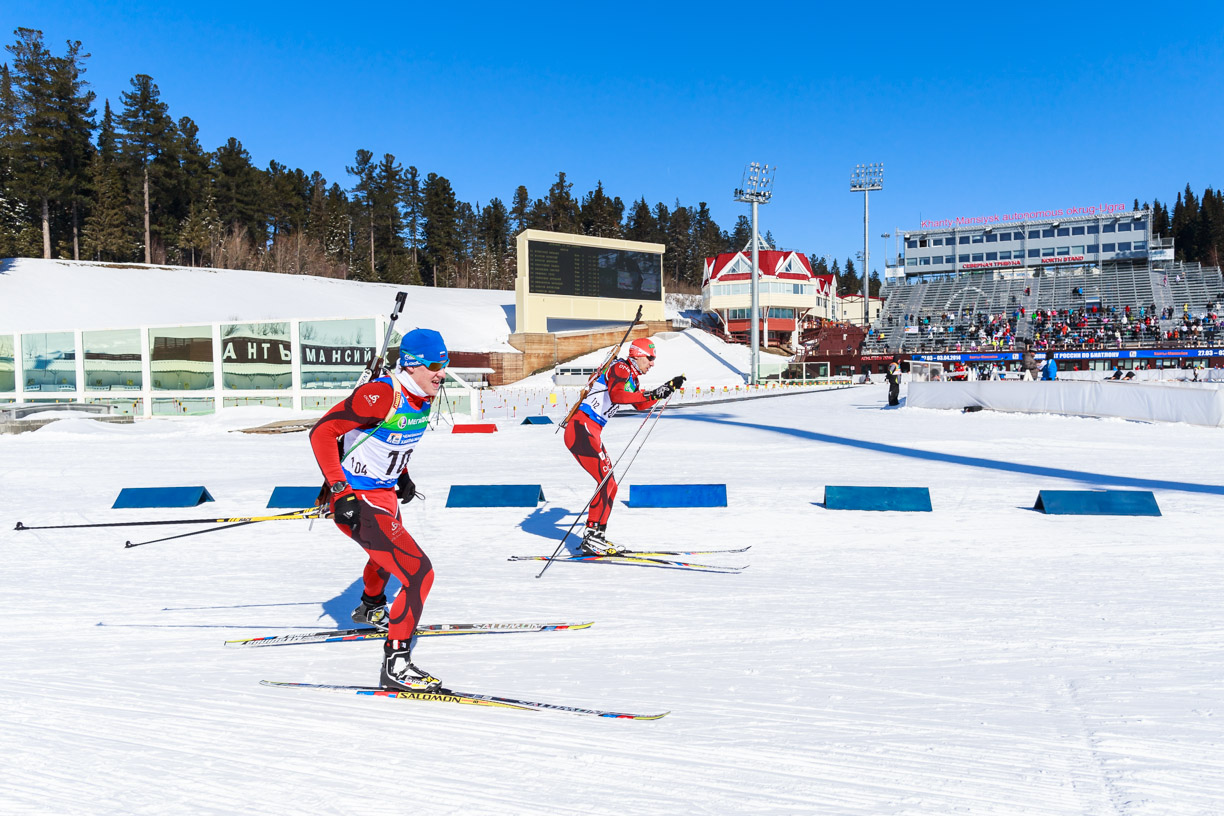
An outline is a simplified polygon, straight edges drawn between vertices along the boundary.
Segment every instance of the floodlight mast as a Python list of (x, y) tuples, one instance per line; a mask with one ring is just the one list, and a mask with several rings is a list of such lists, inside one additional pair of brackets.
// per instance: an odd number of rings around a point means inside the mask
[(868, 197), (869, 191), (882, 189), (884, 168), (882, 163), (857, 164), (851, 174), (851, 192), (864, 192), (864, 220), (863, 283), (862, 291), (863, 295), (864, 323), (865, 327), (870, 325), (869, 291), (869, 220)]
[(751, 240), (751, 280), (750, 339), (751, 355), (749, 385), (757, 385), (759, 378), (759, 347), (760, 343), (759, 330), (760, 319), (759, 308), (759, 256), (758, 205), (768, 203), (772, 195), (772, 188), (776, 167), (751, 161), (745, 169), (741, 187), (734, 191), (735, 200), (751, 204), (752, 235)]

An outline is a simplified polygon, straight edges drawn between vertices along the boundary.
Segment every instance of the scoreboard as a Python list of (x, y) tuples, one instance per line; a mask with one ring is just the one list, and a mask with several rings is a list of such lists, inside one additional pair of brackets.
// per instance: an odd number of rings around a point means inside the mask
[(662, 301), (662, 254), (639, 251), (528, 240), (528, 289), (531, 294), (602, 298), (616, 298), (640, 301)]

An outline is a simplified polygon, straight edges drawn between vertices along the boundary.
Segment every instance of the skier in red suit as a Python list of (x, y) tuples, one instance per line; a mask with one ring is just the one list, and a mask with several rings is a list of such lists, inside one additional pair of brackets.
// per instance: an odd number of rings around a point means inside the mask
[(590, 505), (586, 526), (580, 549), (589, 555), (614, 555), (620, 550), (606, 540), (606, 527), (617, 491), (615, 477), (611, 475), (612, 463), (601, 440), (601, 432), (608, 419), (617, 413), (622, 406), (631, 406), (639, 411), (648, 410), (660, 399), (665, 399), (683, 386), (685, 378), (681, 375), (650, 391), (640, 391), (639, 377), (650, 371), (656, 358), (655, 344), (647, 338), (634, 340), (629, 349), (628, 359), (615, 359), (593, 382), (590, 390), (565, 430), (565, 444), (581, 466), (601, 485)]
[[(398, 369), (357, 388), (346, 400), (330, 409), (309, 433), (312, 450), (329, 486), (332, 516), (339, 529), (362, 546), (369, 558), (363, 572), (364, 592), (352, 619), (387, 631), (380, 686), (401, 690), (434, 690), (441, 682), (415, 666), (411, 658), (412, 639), (434, 579), (431, 561), (402, 524), (398, 503), (408, 503), (417, 493), (408, 471), (409, 458), (428, 425), (432, 399), (438, 394), (449, 356), (440, 334), (429, 329), (417, 329), (403, 336)], [(390, 575), (398, 578), (403, 587), (388, 611), (384, 591)]]

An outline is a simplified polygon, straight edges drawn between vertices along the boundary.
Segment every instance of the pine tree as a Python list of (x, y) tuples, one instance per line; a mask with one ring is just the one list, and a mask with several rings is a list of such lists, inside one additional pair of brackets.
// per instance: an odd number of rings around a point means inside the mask
[(375, 265), (375, 218), (374, 211), (375, 201), (373, 152), (360, 148), (356, 153), (354, 165), (346, 167), (346, 172), (357, 179), (352, 191), (352, 201), (361, 216), (363, 233), (368, 235), (368, 246), (362, 250), (368, 252), (369, 280), (377, 280), (377, 273)]
[(1174, 238), (1177, 257), (1182, 260), (1192, 261), (1198, 257), (1198, 246), (1197, 237), (1199, 217), (1199, 207), (1198, 202), (1188, 183), (1183, 194), (1179, 194), (1174, 209), (1171, 224), (1171, 231)]
[(404, 173), (402, 192), (402, 206), (407, 233), (410, 262), (408, 274), (410, 279), (419, 284), (420, 279), (420, 260), (423, 196), (418, 168), (410, 165)]
[(659, 232), (657, 222), (651, 209), (644, 196), (633, 204), (625, 228), (624, 237), (629, 240), (644, 242), (658, 242)]
[(373, 199), (376, 224), (376, 245), (382, 271), (381, 279), (387, 282), (406, 283), (408, 259), (404, 251), (402, 240), (402, 220), (400, 204), (404, 196), (403, 169), (392, 154), (384, 154), (383, 158), (374, 170), (373, 181)]
[(18, 27), (16, 43), (5, 47), (13, 56), (11, 78), (16, 90), (14, 96), (18, 127), (10, 143), (11, 181), (16, 197), (34, 204), (41, 214), (42, 250), (44, 258), (51, 258), (51, 202), (62, 189), (63, 182), (59, 165), (62, 118), (55, 105), (53, 84), (56, 61), (43, 43), (41, 31)]
[(582, 234), (599, 237), (616, 238), (621, 237), (621, 222), (624, 210), (624, 205), (619, 198), (611, 199), (606, 195), (601, 181), (597, 181), (596, 188), (583, 198), (580, 209), (580, 221)]
[(525, 186), (520, 185), (515, 190), (510, 211), (511, 225), (515, 236), (529, 227), (529, 218), (532, 207), (532, 201)]
[(90, 167), (94, 148), (89, 139), (95, 126), (94, 122), (95, 110), (91, 107), (97, 95), (88, 89), (83, 77), (85, 71), (83, 62), (90, 55), (80, 53), (81, 45), (79, 41), (68, 42), (67, 56), (56, 60), (53, 78), (53, 98), (59, 112), (61, 131), (59, 141), (61, 176), (61, 187), (58, 198), (69, 206), (74, 260), (80, 260), (80, 237), (82, 208), (89, 205), (91, 180)]
[(423, 208), (424, 225), (423, 270), (422, 278), (427, 285), (440, 286), (453, 284), (457, 270), (460, 238), (459, 233), (457, 205), (454, 193), (448, 180), (434, 173), (428, 173), (423, 190), (424, 203)]
[(511, 249), (510, 226), (510, 216), (505, 206), (500, 199), (495, 197), (481, 210), (478, 220), (478, 229), (479, 243), (487, 262), (486, 278), (490, 287), (499, 289), (508, 288), (513, 282), (514, 278), (507, 264)]
[(572, 184), (567, 181), (565, 172), (557, 172), (557, 180), (550, 188), (546, 199), (547, 219), (547, 229), (554, 232), (577, 234), (581, 232), (579, 205), (572, 196)]
[(105, 103), (96, 150), (91, 161), (90, 174), (93, 199), (90, 212), (86, 218), (82, 237), (85, 256), (106, 261), (130, 260), (136, 250), (136, 242), (129, 231), (127, 202), (128, 198), (118, 164), (119, 158), (113, 113), (108, 99)]
[[(689, 210), (681, 205), (677, 200), (668, 223), (664, 262), (671, 271), (673, 284), (677, 285), (682, 282), (691, 283), (694, 276), (694, 269), (697, 265), (695, 250), (693, 243), (691, 215)], [(696, 272), (698, 278), (701, 272)]]
[(118, 118), (119, 131), (118, 140), (124, 167), (140, 189), (143, 208), (143, 246), (145, 263), (152, 263), (152, 215), (154, 206), (151, 194), (152, 177), (160, 167), (157, 160), (166, 155), (175, 137), (174, 124), (168, 114), (168, 106), (160, 99), (160, 91), (149, 75), (137, 74), (131, 81), (132, 90), (121, 94), (122, 110)]
[(746, 216), (741, 214), (737, 218), (735, 226), (730, 239), (733, 251), (740, 251), (748, 247), (752, 237), (752, 227), (750, 219)]

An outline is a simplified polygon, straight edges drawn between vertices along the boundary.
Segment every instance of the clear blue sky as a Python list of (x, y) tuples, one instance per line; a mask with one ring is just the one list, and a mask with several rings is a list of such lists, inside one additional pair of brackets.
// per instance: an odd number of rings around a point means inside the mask
[(448, 177), (464, 201), (510, 200), (517, 184), (542, 197), (561, 169), (581, 196), (601, 179), (607, 191), (629, 201), (708, 203), (719, 225), (728, 229), (747, 207), (731, 199), (747, 161), (778, 164), (774, 200), (760, 211), (762, 224), (782, 246), (844, 259), (862, 249), (862, 195), (847, 190), (855, 162), (884, 162), (885, 189), (871, 196), (872, 267), (878, 268), (884, 232), (914, 228), (927, 219), (1173, 198), (1189, 181), (1196, 190), (1224, 185), (1224, 3), (837, 4), (640, 4), (196, 3), (6, 0), (0, 10), (4, 43), (17, 26), (40, 28), (57, 55), (68, 37), (84, 42), (92, 88), (114, 106), (136, 73), (152, 75), (175, 117), (192, 116), (207, 150), (237, 136), (261, 168), (273, 159), (351, 185), (343, 169), (360, 147)]

